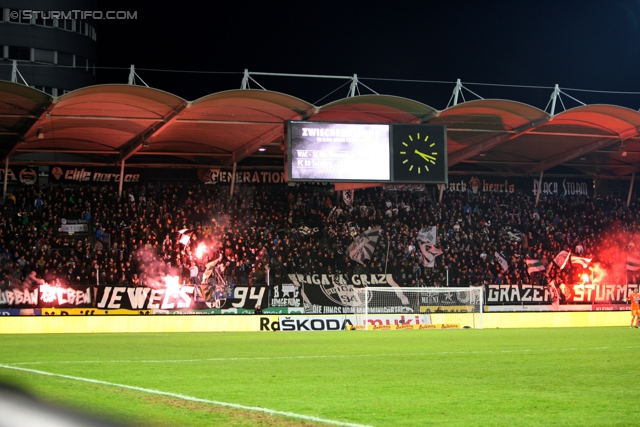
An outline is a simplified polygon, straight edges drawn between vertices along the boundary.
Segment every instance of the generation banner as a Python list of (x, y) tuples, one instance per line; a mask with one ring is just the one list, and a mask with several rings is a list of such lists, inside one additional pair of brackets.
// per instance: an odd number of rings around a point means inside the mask
[(208, 169), (198, 169), (197, 174), (200, 181), (206, 184), (217, 183), (230, 183), (235, 180), (235, 183), (269, 184), (280, 183), (285, 183), (284, 170), (277, 171), (249, 170), (238, 171), (234, 174), (229, 170), (223, 170), (219, 168), (210, 168)]

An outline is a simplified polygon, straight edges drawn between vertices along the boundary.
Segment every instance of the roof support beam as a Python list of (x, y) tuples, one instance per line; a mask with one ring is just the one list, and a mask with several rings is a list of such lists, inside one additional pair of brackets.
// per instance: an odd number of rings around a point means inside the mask
[(511, 132), (497, 136), (465, 148), (449, 155), (448, 158), (448, 166), (451, 167), (459, 163), (476, 156), (515, 138), (520, 135), (526, 134), (541, 125), (547, 122), (550, 118), (546, 117), (542, 119), (528, 123), (515, 129)]
[(135, 118), (120, 116), (91, 116), (69, 115), (60, 115), (56, 114), (51, 116), (57, 119), (92, 120), (110, 120), (135, 121), (140, 121), (144, 122), (148, 121), (157, 122), (163, 120), (157, 117), (151, 118), (148, 117), (144, 118)]
[(190, 104), (186, 103), (183, 103), (171, 113), (165, 117), (163, 121), (157, 124), (153, 125), (145, 131), (131, 140), (124, 144), (120, 151), (120, 159), (123, 163), (141, 149), (147, 140), (153, 136), (159, 134), (162, 129), (169, 123), (174, 121), (177, 116)]
[(234, 121), (216, 120), (196, 119), (180, 118), (175, 121), (182, 123), (198, 123), (213, 124), (236, 125), (278, 125), (282, 124), (282, 121), (272, 122), (248, 121)]
[(230, 157), (226, 159), (223, 163), (226, 166), (232, 165), (233, 163), (237, 163), (257, 151), (262, 146), (270, 143), (284, 135), (284, 126), (281, 122), (279, 126), (274, 128), (249, 142), (243, 146), (232, 152)]
[(4, 176), (3, 183), (3, 202), (7, 201), (6, 200), (6, 196), (8, 183), (8, 176), (9, 160), (9, 156), (6, 156), (4, 160), (5, 160)]
[[(120, 152), (116, 150), (89, 150), (67, 149), (45, 149), (25, 148), (19, 147), (14, 151), (17, 153), (45, 153), (84, 154), (107, 155), (118, 155)], [(28, 145), (25, 146), (28, 147)]]
[(637, 164), (634, 164), (619, 170), (615, 172), (617, 176), (631, 175), (640, 172), (640, 163), (635, 163)]
[(7, 145), (7, 149), (5, 158), (11, 157), (17, 150), (17, 148), (20, 143), (24, 143), (24, 135), (28, 134), (32, 129), (36, 128), (41, 125), (43, 119), (49, 116), (51, 111), (54, 107), (57, 102), (57, 98), (52, 98), (48, 104), (44, 104), (42, 112), (39, 116), (29, 116), (30, 125), (22, 129), (26, 129), (23, 133), (15, 135), (14, 141)]
[(523, 168), (524, 172), (528, 173), (532, 173), (551, 168), (579, 157), (586, 154), (596, 151), (599, 149), (607, 147), (621, 141), (618, 137), (618, 139), (603, 138), (580, 147), (550, 158), (544, 160), (537, 165)]

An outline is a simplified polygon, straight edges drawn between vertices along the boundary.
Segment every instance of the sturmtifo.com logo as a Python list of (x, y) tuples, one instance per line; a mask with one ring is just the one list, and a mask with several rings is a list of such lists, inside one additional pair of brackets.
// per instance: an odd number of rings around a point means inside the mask
[(14, 20), (29, 21), (33, 18), (38, 19), (56, 19), (63, 20), (67, 19), (84, 20), (90, 19), (101, 20), (132, 20), (137, 19), (137, 11), (92, 11), (76, 10), (62, 11), (22, 10), (13, 10), (9, 12), (10, 19)]

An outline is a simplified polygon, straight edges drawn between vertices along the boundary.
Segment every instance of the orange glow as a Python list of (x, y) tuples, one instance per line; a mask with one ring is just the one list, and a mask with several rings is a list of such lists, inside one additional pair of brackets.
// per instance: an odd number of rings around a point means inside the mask
[(588, 283), (590, 282), (590, 278), (589, 274), (585, 273), (582, 276), (583, 285), (584, 284)]
[(207, 246), (203, 243), (199, 243), (196, 250), (196, 256), (198, 259), (202, 259), (204, 255), (208, 250)]
[(166, 288), (168, 292), (176, 292), (179, 290), (180, 286), (179, 280), (179, 276), (165, 276), (163, 279)]
[(592, 283), (597, 284), (604, 283), (608, 283), (609, 280), (616, 280), (610, 276), (611, 271), (607, 270), (606, 266), (599, 263), (595, 263), (588, 268), (591, 272), (592, 278)]

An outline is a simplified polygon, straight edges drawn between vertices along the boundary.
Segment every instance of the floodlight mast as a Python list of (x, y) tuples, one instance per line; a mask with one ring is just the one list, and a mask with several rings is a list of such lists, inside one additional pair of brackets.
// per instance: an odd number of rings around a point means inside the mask
[(558, 97), (560, 93), (559, 85), (555, 83), (555, 86), (551, 96), (552, 106), (551, 104), (550, 116), (554, 117), (556, 102)]
[(28, 84), (22, 75), (19, 71), (17, 65), (17, 61), (13, 59), (12, 65), (11, 78), (11, 82), (14, 83), (18, 83), (17, 77), (19, 76), (22, 81), (24, 85), (29, 86)]
[(461, 80), (458, 78), (456, 82), (456, 85), (453, 92), (454, 97), (453, 102), (453, 106), (457, 105), (458, 101), (458, 96), (461, 91), (462, 87)]

